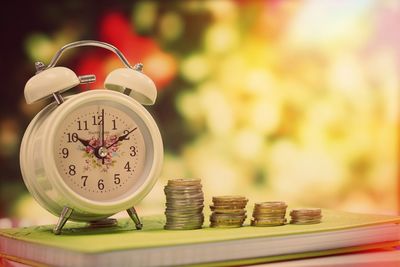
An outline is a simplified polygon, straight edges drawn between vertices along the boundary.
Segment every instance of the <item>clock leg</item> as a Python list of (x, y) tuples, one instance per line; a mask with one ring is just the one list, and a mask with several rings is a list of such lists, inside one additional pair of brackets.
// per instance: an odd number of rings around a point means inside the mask
[(127, 212), (130, 217), (134, 222), (137, 230), (141, 230), (143, 226), (136, 211), (134, 207), (127, 209)]
[(61, 234), (61, 230), (71, 215), (73, 211), (73, 209), (65, 206), (62, 211), (57, 224), (54, 228), (53, 231), (54, 234), (57, 235)]

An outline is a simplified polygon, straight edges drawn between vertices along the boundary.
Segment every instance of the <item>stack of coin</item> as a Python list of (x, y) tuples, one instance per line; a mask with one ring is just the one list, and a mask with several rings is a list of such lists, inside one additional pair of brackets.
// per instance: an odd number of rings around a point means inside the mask
[(249, 200), (242, 196), (219, 196), (217, 197), (213, 197), (213, 205), (210, 206), (212, 213), (210, 217), (210, 227), (218, 227), (229, 228), (242, 227), (243, 223), (247, 217), (245, 208)]
[(286, 218), (285, 218), (287, 206), (285, 202), (279, 201), (271, 201), (265, 202), (255, 203), (253, 214), (253, 220), (251, 220), (251, 226), (275, 226), (284, 225), (286, 222)]
[(166, 209), (165, 213), (166, 217), (166, 223), (164, 228), (168, 230), (180, 230), (201, 229), (204, 221), (203, 209), (204, 205), (204, 196), (200, 179), (175, 179), (173, 180), (169, 180), (167, 186), (165, 186), (164, 191), (166, 195)]
[(317, 208), (303, 208), (301, 209), (294, 209), (290, 212), (291, 218), (290, 224), (313, 224), (320, 223), (322, 218), (322, 216), (321, 209)]

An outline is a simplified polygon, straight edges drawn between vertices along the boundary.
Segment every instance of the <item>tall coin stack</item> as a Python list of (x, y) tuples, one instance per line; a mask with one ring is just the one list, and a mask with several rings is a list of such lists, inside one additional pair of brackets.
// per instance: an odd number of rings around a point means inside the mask
[(172, 179), (174, 180), (169, 180), (167, 186), (165, 186), (164, 190), (166, 197), (166, 208), (165, 212), (166, 218), (166, 223), (163, 229), (170, 230), (182, 230), (201, 229), (204, 221), (203, 209), (204, 205), (204, 196), (200, 179)]
[(287, 205), (285, 202), (279, 201), (271, 201), (267, 202), (255, 203), (253, 214), (253, 220), (251, 220), (251, 226), (275, 226), (284, 225), (287, 221), (285, 217), (286, 213)]
[(321, 209), (317, 208), (303, 208), (301, 209), (294, 209), (290, 212), (291, 218), (290, 224), (315, 224), (320, 223), (322, 218), (322, 214)]
[(213, 197), (213, 205), (210, 206), (212, 213), (210, 217), (210, 227), (232, 228), (241, 227), (243, 223), (247, 217), (245, 208), (249, 200), (242, 196), (219, 196), (217, 197)]

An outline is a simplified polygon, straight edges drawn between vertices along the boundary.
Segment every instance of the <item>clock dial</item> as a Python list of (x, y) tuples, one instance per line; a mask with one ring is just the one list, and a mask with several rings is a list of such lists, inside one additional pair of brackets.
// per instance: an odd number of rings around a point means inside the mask
[(64, 181), (73, 191), (86, 198), (97, 201), (116, 200), (140, 185), (145, 161), (146, 147), (142, 132), (143, 128), (139, 118), (135, 113), (109, 105), (105, 102), (100, 104), (88, 104), (67, 115), (60, 127), (55, 138), (54, 153), (56, 157), (56, 166)]

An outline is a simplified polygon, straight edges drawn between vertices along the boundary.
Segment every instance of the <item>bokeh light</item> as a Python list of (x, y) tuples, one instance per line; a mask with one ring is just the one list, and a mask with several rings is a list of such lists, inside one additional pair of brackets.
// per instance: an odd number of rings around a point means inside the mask
[[(400, 35), (397, 29), (400, 16), (400, 4), (396, 1), (382, 1), (360, 0), (340, 2), (323, 0), (319, 1), (183, 1), (170, 4), (154, 1), (140, 1), (127, 5), (103, 7), (92, 27), (76, 27), (76, 23), (60, 18), (58, 24), (50, 31), (36, 29), (26, 33), (23, 44), (27, 57), (26, 64), (39, 60), (48, 63), (56, 51), (66, 43), (82, 39), (97, 39), (113, 44), (125, 54), (132, 65), (138, 62), (144, 63), (144, 72), (155, 81), (159, 91), (157, 104), (149, 109), (158, 123), (164, 138), (165, 160), (162, 175), (154, 188), (138, 207), (141, 214), (162, 213), (164, 206), (163, 187), (169, 178), (200, 177), (208, 200), (214, 195), (245, 194), (252, 202), (270, 200), (285, 200), (292, 206), (311, 206), (352, 211), (396, 214), (399, 210), (399, 168), (398, 164), (400, 96)], [(1, 165), (17, 158), (19, 141), (25, 126), (43, 104), (33, 107), (24, 106), (22, 87), (16, 108), (19, 116), (0, 117)], [(102, 51), (82, 49), (67, 54), (60, 64), (66, 64), (80, 74), (96, 73), (97, 81), (89, 89), (101, 88), (106, 74), (122, 65), (113, 54)], [(32, 218), (32, 210), (41, 209), (29, 202), (30, 196), (23, 190), (13, 208), (2, 215), (23, 218)], [(14, 168), (7, 173), (2, 181), (2, 187), (17, 183), (24, 188), (19, 171)], [(34, 73), (24, 68), (26, 78)], [(12, 205), (3, 203), (1, 207)]]

